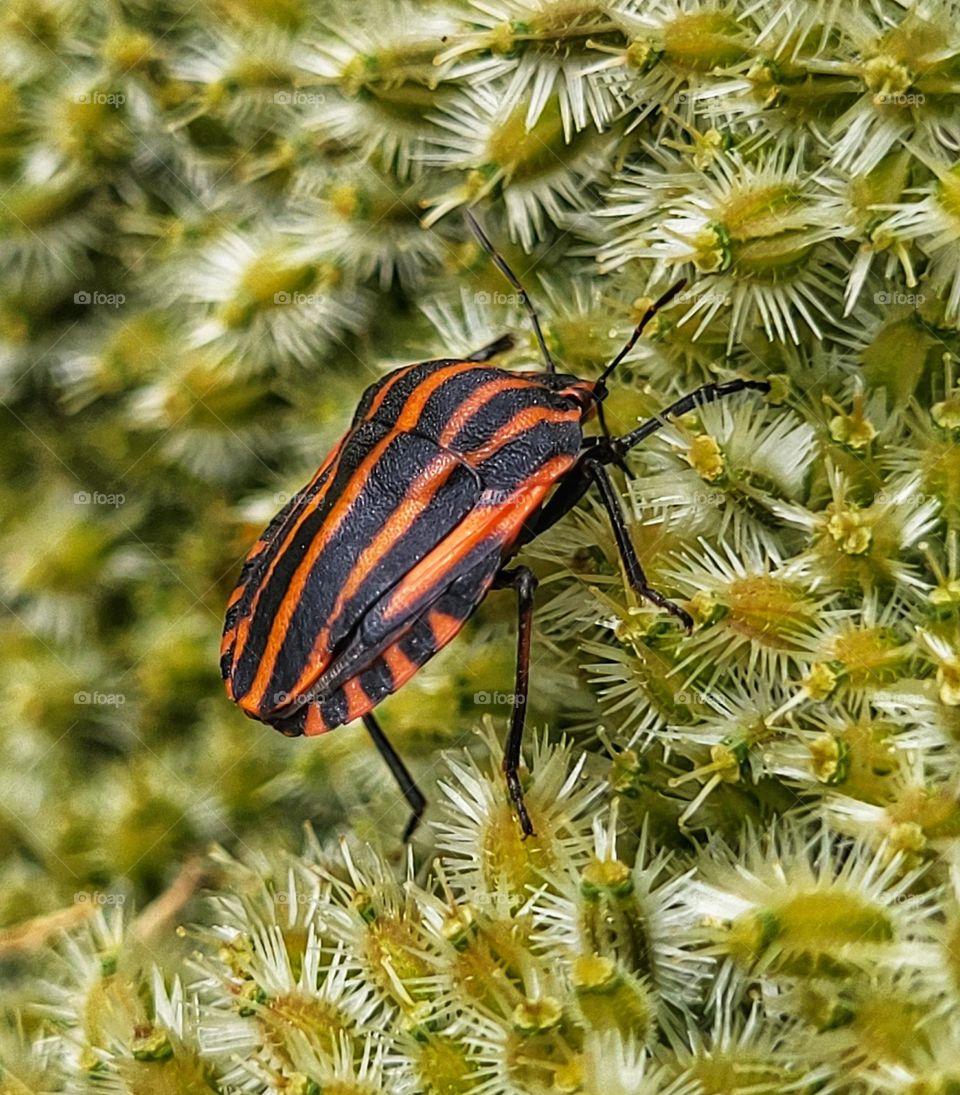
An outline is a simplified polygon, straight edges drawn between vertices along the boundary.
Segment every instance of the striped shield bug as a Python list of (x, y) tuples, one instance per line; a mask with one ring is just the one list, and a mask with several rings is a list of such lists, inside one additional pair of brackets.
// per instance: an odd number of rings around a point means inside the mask
[[(412, 812), (404, 837), (412, 835), (427, 802), (374, 716), (373, 709), (453, 639), (490, 589), (513, 588), (519, 607), (516, 680), (503, 764), (507, 789), (525, 836), (533, 833), (518, 774), (525, 714), (536, 577), (525, 565), (508, 565), (519, 549), (567, 514), (594, 485), (611, 521), (627, 580), (636, 593), (673, 615), (688, 631), (693, 625), (689, 613), (649, 586), (631, 540), (619, 496), (607, 470), (672, 417), (744, 390), (770, 391), (765, 381), (737, 379), (706, 384), (620, 438), (609, 436), (602, 414), (608, 379), (640, 337), (647, 324), (684, 286), (680, 281), (648, 309), (623, 348), (594, 381), (559, 372), (545, 342), (538, 316), (522, 285), (472, 216), (466, 215), (483, 248), (516, 291), (528, 315), (545, 364), (544, 371), (519, 373), (496, 367), (491, 361), (514, 344), (507, 335), (467, 356), (414, 363), (391, 371), (364, 392), (349, 427), (307, 485), (276, 515), (248, 555), (228, 605), (221, 651), (221, 669), (228, 695), (249, 716), (292, 736), (322, 734), (359, 717), (394, 775)], [(602, 433), (585, 437), (584, 424), (596, 412)]]

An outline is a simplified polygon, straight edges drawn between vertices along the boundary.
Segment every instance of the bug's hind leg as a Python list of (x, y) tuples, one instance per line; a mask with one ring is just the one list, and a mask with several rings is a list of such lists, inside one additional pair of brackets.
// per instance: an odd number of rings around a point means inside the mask
[(496, 588), (514, 588), (518, 597), (518, 635), (516, 677), (510, 725), (504, 753), (503, 768), (509, 794), (518, 816), (524, 837), (534, 835), (534, 830), (525, 805), (519, 777), (519, 770), (529, 682), (529, 669), (534, 601), (537, 579), (527, 567), (521, 566), (514, 569), (500, 571), (493, 582)]
[(620, 555), (624, 564), (628, 580), (636, 593), (676, 617), (690, 633), (693, 628), (693, 619), (686, 611), (649, 585), (630, 537), (619, 499), (605, 467), (597, 459), (587, 458), (583, 463), (584, 472), (597, 486), (611, 522)]
[(403, 761), (388, 740), (372, 713), (369, 713), (361, 717), (375, 745), (397, 782), (403, 795), (411, 809), (411, 815), (405, 828), (402, 839), (405, 843), (411, 838), (419, 823), (426, 806), (426, 800)]
[(464, 360), (472, 362), (482, 363), (510, 350), (515, 346), (516, 341), (513, 335), (506, 334), (468, 355)]

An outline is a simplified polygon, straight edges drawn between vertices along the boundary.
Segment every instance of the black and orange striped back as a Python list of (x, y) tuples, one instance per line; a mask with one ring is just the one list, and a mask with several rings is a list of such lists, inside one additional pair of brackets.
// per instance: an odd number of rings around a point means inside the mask
[[(228, 613), (222, 667), (230, 696), (252, 717), (283, 723), (301, 724), (305, 700), (326, 714), (322, 728), (357, 716), (399, 685), (384, 661), (387, 650), (416, 668), (448, 641), (482, 596), (515, 539), (524, 516), (536, 506), (581, 448), (582, 420), (590, 386), (573, 378), (517, 374), (472, 361), (445, 359), (402, 367), (375, 383), (363, 395), (350, 430), (305, 489), (278, 515), (250, 553)], [(475, 570), (476, 575), (458, 596), (456, 626), (432, 630), (420, 617)], [(426, 577), (415, 575), (425, 557), (435, 561)], [(385, 611), (391, 595), (406, 616)]]

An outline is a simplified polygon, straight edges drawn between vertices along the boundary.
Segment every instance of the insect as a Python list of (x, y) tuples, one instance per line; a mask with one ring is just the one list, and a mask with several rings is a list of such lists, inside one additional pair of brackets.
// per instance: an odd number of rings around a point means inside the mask
[[(290, 736), (319, 735), (360, 717), (393, 774), (412, 812), (403, 837), (410, 838), (425, 808), (425, 798), (372, 712), (453, 639), (490, 589), (512, 588), (518, 601), (517, 681), (502, 765), (507, 789), (525, 837), (534, 833), (518, 778), (528, 683), (536, 577), (526, 565), (508, 565), (520, 548), (557, 522), (595, 485), (609, 517), (627, 578), (636, 593), (673, 615), (689, 631), (693, 622), (686, 611), (649, 586), (633, 545), (609, 467), (624, 464), (625, 453), (665, 425), (666, 418), (745, 390), (770, 391), (766, 381), (735, 379), (704, 385), (622, 437), (610, 437), (602, 415), (608, 379), (636, 343), (648, 323), (684, 286), (678, 282), (647, 310), (622, 350), (594, 381), (558, 372), (526, 290), (470, 214), (467, 220), (485, 250), (516, 291), (528, 315), (546, 366), (543, 372), (519, 373), (496, 367), (491, 361), (514, 344), (507, 335), (467, 356), (414, 363), (392, 371), (365, 390), (350, 425), (308, 484), (275, 516), (248, 555), (227, 608), (220, 665), (228, 695), (248, 715)], [(584, 423), (596, 413), (603, 432), (598, 436), (584, 436)]]

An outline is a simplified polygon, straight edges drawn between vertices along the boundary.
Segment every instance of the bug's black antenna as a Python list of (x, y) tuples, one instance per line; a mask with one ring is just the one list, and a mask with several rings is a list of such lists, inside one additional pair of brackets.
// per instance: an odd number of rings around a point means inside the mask
[(686, 285), (686, 279), (682, 278), (672, 286), (651, 305), (647, 308), (627, 342), (609, 365), (602, 372), (597, 383), (602, 392), (606, 380), (632, 349), (648, 324), (660, 310), (667, 306)]
[(519, 295), (530, 318), (548, 373), (556, 373), (556, 367), (547, 347), (537, 314), (522, 284), (496, 249), (472, 213), (466, 210), (464, 214), (471, 229), (482, 246), (487, 252), (495, 264)]

